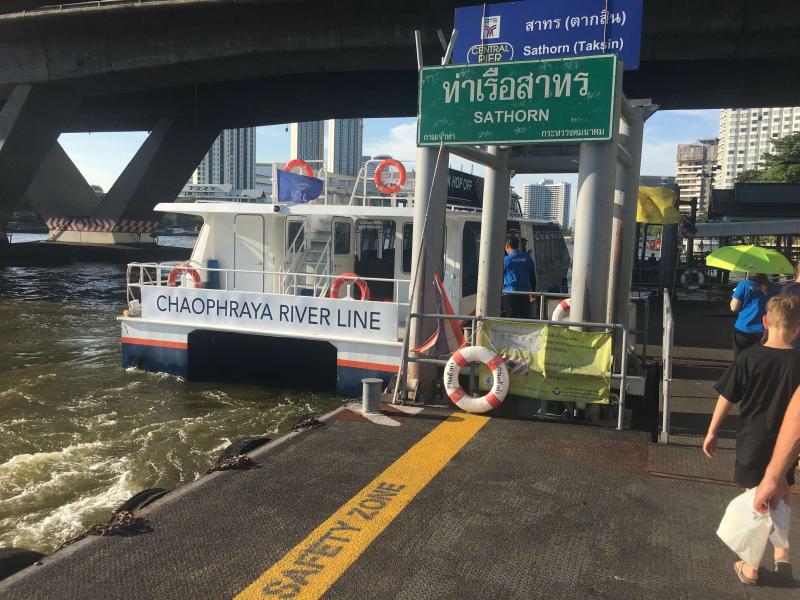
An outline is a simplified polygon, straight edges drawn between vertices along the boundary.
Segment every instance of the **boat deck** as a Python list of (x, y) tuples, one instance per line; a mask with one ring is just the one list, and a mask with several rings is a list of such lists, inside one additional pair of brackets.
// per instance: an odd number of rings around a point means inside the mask
[[(325, 427), (290, 434), (252, 453), (256, 468), (214, 473), (165, 497), (142, 511), (148, 531), (130, 537), (89, 537), (0, 583), (0, 596), (7, 599), (54, 598), (76, 599), (207, 598), (365, 598), (573, 598), (644, 599), (665, 598), (764, 599), (796, 597), (798, 581), (780, 583), (762, 571), (763, 587), (745, 589), (733, 574), (734, 557), (713, 534), (728, 501), (740, 492), (726, 480), (726, 462), (705, 466), (697, 448), (685, 446), (656, 447), (642, 432), (618, 432), (597, 427), (485, 417), (428, 409), (413, 415), (384, 405), (383, 424), (366, 420), (358, 411), (344, 408), (327, 417)], [(692, 473), (700, 464), (711, 471)], [(800, 544), (797, 527), (791, 543)]]

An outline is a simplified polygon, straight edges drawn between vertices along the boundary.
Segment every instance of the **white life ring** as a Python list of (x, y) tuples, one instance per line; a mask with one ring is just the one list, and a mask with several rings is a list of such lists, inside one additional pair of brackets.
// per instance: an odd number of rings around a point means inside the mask
[(564, 321), (568, 320), (570, 312), (571, 302), (571, 298), (567, 298), (560, 301), (553, 312), (551, 318), (552, 321)]
[(702, 271), (696, 270), (685, 270), (681, 275), (680, 279), (681, 285), (685, 286), (688, 289), (697, 289), (704, 284), (705, 280)]
[[(445, 366), (443, 378), (445, 389), (451, 401), (464, 411), (472, 413), (484, 413), (500, 406), (508, 392), (509, 384), (509, 375), (503, 358), (489, 349), (479, 346), (470, 346), (456, 351), (450, 358)], [(482, 362), (488, 367), (493, 377), (493, 383), (491, 389), (483, 396), (476, 398), (469, 395), (460, 387), (458, 379), (461, 369), (471, 362)]]

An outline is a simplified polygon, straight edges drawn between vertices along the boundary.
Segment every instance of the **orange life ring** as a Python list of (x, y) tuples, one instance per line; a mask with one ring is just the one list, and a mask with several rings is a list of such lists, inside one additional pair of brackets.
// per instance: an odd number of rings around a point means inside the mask
[(176, 287), (177, 285), (176, 281), (179, 276), (183, 274), (187, 274), (191, 276), (194, 283), (194, 287), (198, 288), (202, 287), (202, 282), (201, 277), (197, 270), (193, 269), (190, 264), (185, 262), (186, 263), (180, 263), (174, 266), (168, 275), (167, 284), (168, 287)]
[(303, 169), (306, 176), (310, 177), (314, 177), (314, 172), (312, 168), (308, 163), (301, 159), (296, 158), (289, 161), (284, 167), (284, 171), (291, 172), (295, 168), (299, 167)]
[[(394, 159), (384, 159), (377, 167), (374, 174), (374, 180), (379, 191), (385, 194), (393, 194), (398, 193), (406, 182), (407, 176), (405, 168), (400, 162)], [(385, 184), (383, 180), (384, 171), (390, 167), (396, 168), (399, 174), (399, 179), (397, 183), (389, 185)]]
[(331, 286), (330, 293), (330, 298), (339, 299), (339, 290), (344, 283), (354, 283), (359, 289), (361, 293), (361, 300), (370, 300), (370, 292), (367, 283), (355, 273), (350, 272), (340, 273)]

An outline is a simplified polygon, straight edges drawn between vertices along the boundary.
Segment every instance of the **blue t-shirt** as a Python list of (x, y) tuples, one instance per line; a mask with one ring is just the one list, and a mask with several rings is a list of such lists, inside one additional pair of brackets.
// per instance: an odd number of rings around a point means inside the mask
[(534, 264), (532, 258), (526, 253), (518, 251), (514, 251), (504, 257), (504, 274), (503, 291), (531, 291), (531, 282), (534, 276)]
[(758, 283), (750, 279), (739, 282), (733, 292), (733, 298), (739, 300), (741, 305), (734, 328), (741, 333), (763, 333), (764, 330), (763, 325), (762, 318), (766, 311), (766, 306), (767, 298)]

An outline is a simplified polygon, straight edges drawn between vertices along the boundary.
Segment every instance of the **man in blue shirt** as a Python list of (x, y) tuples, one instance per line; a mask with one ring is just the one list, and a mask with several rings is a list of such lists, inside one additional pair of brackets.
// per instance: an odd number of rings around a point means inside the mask
[[(511, 236), (507, 241), (505, 250), (507, 254), (504, 259), (504, 271), (503, 292), (532, 292), (535, 288), (535, 273), (534, 262), (530, 255), (520, 250), (520, 238)], [(515, 294), (503, 294), (503, 304), (505, 315), (514, 318), (530, 318), (531, 295)]]
[(734, 290), (730, 304), (731, 311), (739, 314), (734, 325), (733, 338), (734, 353), (735, 357), (745, 349), (760, 342), (764, 332), (763, 320), (766, 310), (767, 295), (765, 290), (768, 285), (768, 280), (765, 274), (756, 274), (747, 279), (740, 281)]

